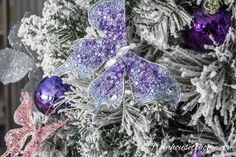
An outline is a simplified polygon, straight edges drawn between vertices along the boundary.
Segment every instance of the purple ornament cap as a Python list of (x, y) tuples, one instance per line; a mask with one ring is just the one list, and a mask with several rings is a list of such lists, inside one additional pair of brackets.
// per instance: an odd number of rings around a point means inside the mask
[[(61, 78), (57, 76), (53, 76), (51, 77), (47, 77), (43, 78), (37, 86), (35, 91), (34, 94), (34, 98), (35, 104), (39, 111), (45, 114), (48, 113), (49, 113), (54, 110), (53, 105), (54, 104), (62, 100), (61, 96), (63, 96), (65, 92), (70, 91), (70, 85), (66, 84), (63, 84), (63, 82)], [(55, 110), (57, 111), (64, 108), (68, 108), (70, 105), (66, 103), (65, 103), (61, 105)]]
[(198, 145), (197, 144), (194, 150), (193, 149), (192, 156), (190, 157), (202, 157), (201, 154), (201, 153), (200, 149)]
[(211, 14), (204, 10), (205, 9), (198, 8), (193, 10), (192, 14), (194, 18), (192, 25), (192, 28), (188, 28), (184, 31), (184, 35), (187, 43), (190, 47), (196, 50), (203, 51), (205, 51), (204, 45), (213, 45), (213, 41), (210, 39), (210, 35), (212, 35), (214, 40), (216, 44), (220, 45), (224, 42), (230, 27), (233, 26), (233, 22), (231, 19), (230, 13), (224, 10), (220, 10), (215, 13), (216, 14)]

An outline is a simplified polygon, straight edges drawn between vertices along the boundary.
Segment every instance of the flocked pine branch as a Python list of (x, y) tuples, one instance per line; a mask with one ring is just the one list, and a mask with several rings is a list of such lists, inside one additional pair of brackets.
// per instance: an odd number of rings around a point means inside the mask
[[(202, 54), (192, 51), (183, 49), (179, 47), (173, 47), (171, 51), (165, 51), (163, 59), (163, 63), (176, 74), (178, 80), (181, 84), (183, 90), (182, 109), (182, 115), (192, 113), (192, 119), (188, 125), (195, 127), (195, 133), (189, 135), (195, 138), (194, 142), (202, 142), (203, 144), (207, 144), (218, 147), (230, 147), (232, 150), (226, 151), (219, 149), (206, 153), (211, 155), (211, 154), (228, 157), (234, 153), (235, 149), (232, 149), (235, 145), (235, 130), (234, 126), (235, 122), (235, 98), (236, 94), (235, 87), (235, 39), (235, 30), (231, 29), (223, 45), (214, 47), (212, 53)], [(197, 126), (202, 117), (204, 117), (203, 127), (199, 131), (203, 131), (202, 136), (199, 137), (199, 132), (196, 132)]]
[[(65, 101), (67, 101), (74, 105), (75, 109), (69, 110), (65, 110), (65, 114), (69, 116), (72, 119), (74, 119), (73, 125), (77, 127), (78, 131), (77, 132), (81, 134), (78, 145), (78, 150), (81, 150), (81, 154), (89, 154), (93, 153), (97, 154), (112, 153), (121, 154), (148, 155), (152, 155), (157, 153), (161, 154), (166, 153), (162, 150), (158, 148), (162, 147), (160, 142), (164, 142), (161, 137), (169, 137), (165, 133), (161, 131), (163, 127), (168, 127), (168, 118), (172, 118), (174, 112), (170, 112), (166, 106), (155, 104), (151, 104), (143, 107), (139, 104), (134, 103), (134, 102), (128, 93), (126, 97), (125, 97), (122, 109), (115, 110), (111, 108), (108, 109), (104, 108), (104, 110), (98, 113), (97, 113), (95, 121), (92, 123), (91, 119), (92, 115), (91, 113), (93, 110), (93, 104), (90, 102), (84, 89), (81, 86), (74, 89), (65, 96)], [(93, 140), (97, 139), (98, 138), (100, 139), (97, 141), (93, 141), (97, 147), (90, 148), (92, 141)], [(129, 150), (125, 153), (126, 148), (125, 144), (132, 143)], [(167, 142), (169, 141), (166, 138), (165, 140)], [(114, 139), (114, 132), (116, 135)], [(80, 84), (86, 84), (85, 82)], [(109, 131), (111, 134), (109, 137)], [(167, 146), (169, 143), (165, 143)], [(129, 141), (128, 143), (124, 141)]]
[[(198, 142), (218, 147), (227, 146), (235, 146), (236, 141), (235, 124), (235, 93), (236, 88), (235, 83), (236, 72), (235, 65), (235, 30), (232, 29), (223, 45), (212, 48), (213, 52), (208, 54), (201, 54), (193, 50), (184, 49), (179, 46), (174, 46), (169, 43), (174, 41), (180, 31), (190, 24), (192, 17), (184, 10), (184, 4), (188, 1), (166, 0), (143, 0), (137, 1), (131, 0), (127, 0), (126, 4), (127, 10), (126, 16), (128, 36), (129, 42), (140, 42), (142, 43), (136, 52), (148, 59), (165, 65), (170, 69), (181, 85), (183, 93), (182, 101), (179, 107), (180, 111), (174, 112), (165, 104), (154, 103), (143, 105), (135, 103), (130, 93), (130, 89), (126, 89), (122, 107), (117, 109), (103, 107), (95, 118), (93, 114), (94, 108), (94, 104), (87, 94), (87, 89), (90, 83), (95, 77), (87, 80), (78, 80), (69, 74), (63, 81), (73, 85), (72, 91), (66, 93), (63, 100), (73, 105), (72, 108), (63, 110), (63, 114), (67, 116), (71, 119), (70, 125), (64, 130), (56, 134), (52, 141), (47, 141), (44, 145), (40, 153), (41, 156), (100, 156), (108, 157), (113, 156), (134, 156), (138, 157), (145, 156), (187, 156), (191, 151), (172, 151), (168, 149), (162, 149), (162, 147), (167, 147), (173, 144), (192, 144)], [(62, 64), (71, 52), (72, 45), (75, 40), (84, 36), (99, 38), (102, 34), (89, 25), (87, 21), (87, 12), (89, 7), (98, 0), (91, 0), (86, 1), (78, 0), (48, 0), (45, 4), (42, 17), (35, 16), (25, 17), (22, 21), (18, 34), (24, 44), (37, 52), (37, 56), (44, 71), (45, 75), (51, 74), (56, 67)], [(214, 155), (229, 157), (235, 152), (233, 150), (227, 151), (220, 151), (217, 150), (204, 153), (209, 156)], [(232, 9), (233, 17), (235, 17), (235, 2), (232, 0), (225, 0), (224, 3)], [(43, 115), (35, 113), (35, 119), (36, 123), (41, 124)], [(34, 81), (30, 83), (28, 88), (32, 87)], [(199, 127), (202, 132), (199, 136)], [(201, 0), (197, 2), (200, 6)], [(100, 71), (95, 75), (100, 75)], [(57, 105), (64, 102), (59, 102)]]
[(137, 30), (137, 34), (139, 35), (142, 40), (144, 40), (148, 41), (148, 43), (152, 44), (160, 48), (166, 48), (168, 47), (169, 39), (174, 36), (175, 37), (177, 36), (177, 32), (181, 31), (186, 25), (190, 25), (190, 23), (192, 19), (190, 15), (185, 11), (183, 7), (177, 4), (175, 0), (159, 0), (155, 1), (149, 0), (142, 0), (138, 6), (139, 7), (135, 8), (135, 13), (134, 22)]
[(86, 11), (81, 10), (77, 4), (72, 0), (54, 1), (50, 0), (45, 2), (43, 12), (41, 17), (34, 15), (29, 16), (22, 19), (22, 23), (20, 28), (18, 32), (19, 37), (21, 37), (23, 43), (27, 46), (36, 51), (42, 67), (45, 73), (48, 74), (52, 73), (55, 67), (59, 66), (64, 59), (68, 57), (71, 52), (71, 48), (75, 40), (85, 35), (85, 30), (88, 24), (87, 20)]

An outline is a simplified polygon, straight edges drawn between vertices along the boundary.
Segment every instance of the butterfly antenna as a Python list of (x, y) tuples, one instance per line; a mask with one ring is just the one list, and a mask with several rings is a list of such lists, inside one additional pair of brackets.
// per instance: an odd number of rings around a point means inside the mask
[(131, 43), (130, 46), (129, 44), (130, 50), (135, 50), (141, 47), (142, 46), (144, 42), (142, 41), (138, 42), (140, 43)]
[(137, 45), (137, 47), (141, 47), (143, 45), (144, 41), (140, 41)]

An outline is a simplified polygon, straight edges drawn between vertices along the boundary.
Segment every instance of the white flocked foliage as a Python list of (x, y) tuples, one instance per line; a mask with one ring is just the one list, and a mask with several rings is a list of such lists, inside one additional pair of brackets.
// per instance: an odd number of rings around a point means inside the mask
[[(202, 53), (182, 47), (177, 44), (182, 30), (191, 23), (192, 18), (185, 9), (185, 4), (201, 5), (202, 0), (193, 1), (183, 0), (126, 0), (127, 11), (126, 15), (129, 44), (134, 42), (138, 43), (135, 52), (150, 60), (166, 66), (176, 78), (181, 86), (183, 94), (181, 102), (175, 112), (166, 104), (153, 103), (149, 104), (138, 104), (133, 99), (130, 89), (126, 88), (121, 108), (116, 109), (103, 107), (100, 112), (94, 115), (94, 103), (88, 95), (87, 90), (91, 81), (103, 71), (104, 67), (98, 70), (93, 78), (82, 80), (77, 80), (72, 75), (68, 75), (62, 79), (67, 83), (73, 85), (72, 90), (64, 95), (64, 100), (55, 105), (65, 102), (70, 103), (73, 108), (62, 110), (63, 114), (71, 119), (70, 123), (65, 129), (60, 131), (53, 136), (53, 140), (59, 147), (54, 147), (46, 142), (39, 153), (40, 156), (53, 156), (118, 157), (122, 156), (147, 157), (155, 156), (159, 157), (188, 156), (192, 150), (177, 150), (163, 149), (176, 144), (182, 145), (200, 143), (218, 148), (225, 146), (231, 147), (236, 146), (236, 132), (235, 128), (236, 118), (236, 56), (236, 34), (234, 28), (230, 30), (224, 44), (220, 46), (212, 46), (212, 53)], [(41, 17), (33, 15), (22, 19), (18, 34), (23, 44), (37, 53), (38, 67), (42, 67), (45, 75), (51, 75), (57, 67), (61, 65), (71, 53), (75, 41), (80, 38), (101, 38), (103, 34), (88, 24), (87, 13), (89, 8), (98, 0), (46, 0)], [(226, 157), (231, 157), (236, 151), (232, 149), (228, 151), (217, 149), (209, 151), (204, 151), (205, 156)], [(232, 18), (236, 17), (235, 0), (221, 0), (233, 13)], [(43, 115), (35, 112), (34, 117), (37, 124), (42, 124)], [(129, 87), (127, 80), (124, 86)]]
[(176, 37), (178, 31), (183, 30), (186, 25), (190, 25), (190, 23), (192, 19), (190, 15), (180, 6), (176, 4), (177, 3), (173, 0), (168, 0), (164, 1), (158, 0), (155, 1), (151, 0), (141, 0), (141, 1), (137, 8), (135, 8), (135, 25), (137, 29), (137, 32), (140, 36), (142, 40), (145, 40), (154, 45), (160, 48), (168, 48), (168, 46), (169, 38), (172, 36)]

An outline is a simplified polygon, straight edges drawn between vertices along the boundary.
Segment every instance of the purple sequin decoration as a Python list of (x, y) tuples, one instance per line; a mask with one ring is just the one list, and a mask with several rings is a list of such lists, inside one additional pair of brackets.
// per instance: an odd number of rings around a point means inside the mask
[(172, 103), (170, 104), (175, 105), (180, 101), (181, 91), (179, 86), (176, 80), (171, 76), (169, 72), (164, 66), (152, 63), (142, 58), (131, 52), (128, 52), (125, 56), (109, 69), (105, 72), (93, 82), (91, 84), (89, 91), (90, 94), (97, 104), (104, 104), (111, 105), (116, 108), (120, 106), (122, 101), (124, 89), (124, 74), (127, 73), (130, 80), (130, 83), (134, 99), (138, 102), (143, 103), (148, 103), (156, 101), (160, 101)]
[[(130, 79), (130, 83), (134, 99), (141, 103), (149, 103), (155, 101), (162, 101), (172, 103), (170, 104), (175, 105), (180, 101), (181, 90), (176, 80), (172, 77), (167, 69), (160, 65), (152, 63), (140, 57), (129, 51), (114, 64), (95, 80), (91, 84), (89, 88), (89, 94), (93, 99), (96, 105), (96, 110), (98, 110), (100, 106), (105, 104), (117, 108), (122, 104), (122, 102), (124, 91), (124, 82), (126, 73)], [(125, 0), (102, 0), (94, 5), (89, 12), (89, 21), (91, 25), (103, 32), (105, 37), (102, 39), (86, 39), (78, 41), (75, 45), (73, 54), (68, 59), (57, 71), (56, 74), (63, 74), (68, 72), (72, 72), (79, 78), (84, 78), (89, 77), (105, 62), (112, 57), (116, 56), (117, 52), (123, 47), (127, 46), (126, 28), (125, 19)]]
[(59, 74), (72, 73), (78, 78), (86, 78), (90, 76), (96, 71), (100, 64), (107, 60), (107, 53), (101, 53), (103, 50), (103, 42), (102, 40), (92, 39), (86, 39), (78, 41), (74, 48), (74, 52), (79, 52), (77, 53), (73, 53), (67, 60), (63, 65), (56, 70), (55, 74)]
[(93, 82), (91, 84), (89, 89), (89, 93), (91, 96), (95, 101), (98, 107), (103, 104), (111, 105), (116, 108), (118, 108), (122, 102), (124, 89), (124, 81), (125, 65), (123, 64), (123, 60), (121, 60), (115, 64), (110, 68), (106, 71), (99, 77)]
[(93, 75), (96, 70), (106, 61), (110, 58), (116, 55), (116, 54), (119, 49), (127, 44), (126, 32), (125, 17), (125, 0), (103, 0), (98, 3), (91, 8), (89, 12), (89, 20), (90, 24), (104, 33), (105, 35), (104, 39), (85, 39), (77, 41), (74, 47), (72, 55), (66, 60), (64, 64), (55, 71), (54, 75), (60, 75), (69, 73), (73, 73), (77, 78), (87, 78)]
[(128, 74), (130, 81), (132, 89), (133, 95), (136, 101), (143, 103), (149, 103), (155, 101), (161, 101), (168, 102), (174, 105), (176, 105), (180, 100), (180, 95), (181, 91), (177, 81), (173, 78), (169, 72), (164, 66), (157, 64), (152, 63), (138, 56), (133, 53), (129, 53), (125, 56), (124, 61), (126, 65), (126, 70)]

